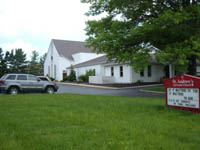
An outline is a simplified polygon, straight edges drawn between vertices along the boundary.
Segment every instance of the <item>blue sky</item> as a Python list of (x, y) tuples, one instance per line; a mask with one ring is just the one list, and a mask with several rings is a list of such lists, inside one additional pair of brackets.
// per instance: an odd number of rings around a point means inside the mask
[(4, 51), (13, 49), (18, 48), (22, 48), (27, 54), (29, 57), (33, 50), (37, 50), (41, 55), (47, 52), (49, 44), (51, 39), (61, 39), (68, 40), (83, 41), (87, 38), (84, 31), (85, 27), (85, 23), (89, 18), (83, 14), (88, 11), (89, 8), (87, 4), (83, 4), (78, 0), (0, 0), (0, 46)]

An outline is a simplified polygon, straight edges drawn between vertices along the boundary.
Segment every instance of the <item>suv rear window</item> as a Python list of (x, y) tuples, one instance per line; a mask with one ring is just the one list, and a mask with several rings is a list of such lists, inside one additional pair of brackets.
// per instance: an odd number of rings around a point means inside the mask
[(17, 80), (27, 80), (27, 76), (25, 75), (18, 75)]
[(7, 75), (9, 76), (5, 79), (8, 80), (15, 80), (16, 76), (17, 75)]
[(2, 80), (8, 75), (5, 75), (0, 78)]

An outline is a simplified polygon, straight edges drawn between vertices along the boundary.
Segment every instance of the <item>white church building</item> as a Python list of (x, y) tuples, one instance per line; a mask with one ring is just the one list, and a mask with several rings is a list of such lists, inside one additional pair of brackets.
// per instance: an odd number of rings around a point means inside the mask
[(90, 49), (85, 47), (86, 43), (84, 42), (71, 41), (61, 40), (51, 40), (46, 59), (44, 65), (44, 75), (51, 77), (59, 81), (63, 80), (63, 73), (66, 72), (68, 76), (70, 72), (70, 66), (72, 65), (76, 73), (77, 79), (81, 75), (85, 75), (86, 71), (91, 69), (95, 71), (95, 76), (91, 77), (89, 83), (97, 83), (101, 84), (108, 83), (134, 83), (139, 81), (146, 82), (159, 82), (161, 78), (163, 78), (166, 74), (164, 70), (164, 66), (160, 64), (154, 59), (152, 59), (152, 62), (142, 71), (137, 74), (133, 67), (128, 64), (118, 64), (113, 62), (109, 62), (105, 54), (97, 54)]

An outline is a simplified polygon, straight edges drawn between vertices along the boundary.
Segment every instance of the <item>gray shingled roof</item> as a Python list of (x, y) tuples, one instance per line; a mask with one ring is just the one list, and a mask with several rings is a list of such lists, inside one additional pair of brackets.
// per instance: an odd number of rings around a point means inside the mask
[[(95, 65), (99, 64), (108, 63), (110, 62), (111, 64), (111, 61), (108, 61), (108, 59), (106, 55), (99, 57), (94, 59), (83, 62), (75, 65), (72, 67), (77, 68), (82, 67)], [(152, 59), (150, 63), (158, 64), (156, 63), (158, 63), (156, 59), (155, 55), (152, 55)], [(66, 68), (68, 69), (71, 67)]]
[[(87, 66), (95, 65), (108, 62), (108, 60), (106, 56), (106, 55), (99, 57), (91, 60), (80, 63), (73, 66), (75, 68), (77, 68)], [(68, 69), (71, 67), (66, 68)]]
[(60, 56), (63, 56), (69, 59), (73, 60), (72, 56), (73, 54), (82, 52), (85, 53), (95, 53), (91, 50), (93, 49), (87, 48), (86, 47), (86, 42), (71, 41), (63, 40), (52, 39), (53, 42)]

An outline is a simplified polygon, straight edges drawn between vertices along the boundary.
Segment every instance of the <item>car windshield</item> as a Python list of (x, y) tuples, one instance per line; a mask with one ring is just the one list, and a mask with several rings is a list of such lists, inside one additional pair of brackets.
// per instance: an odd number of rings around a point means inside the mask
[(38, 77), (43, 81), (50, 81), (45, 77)]

